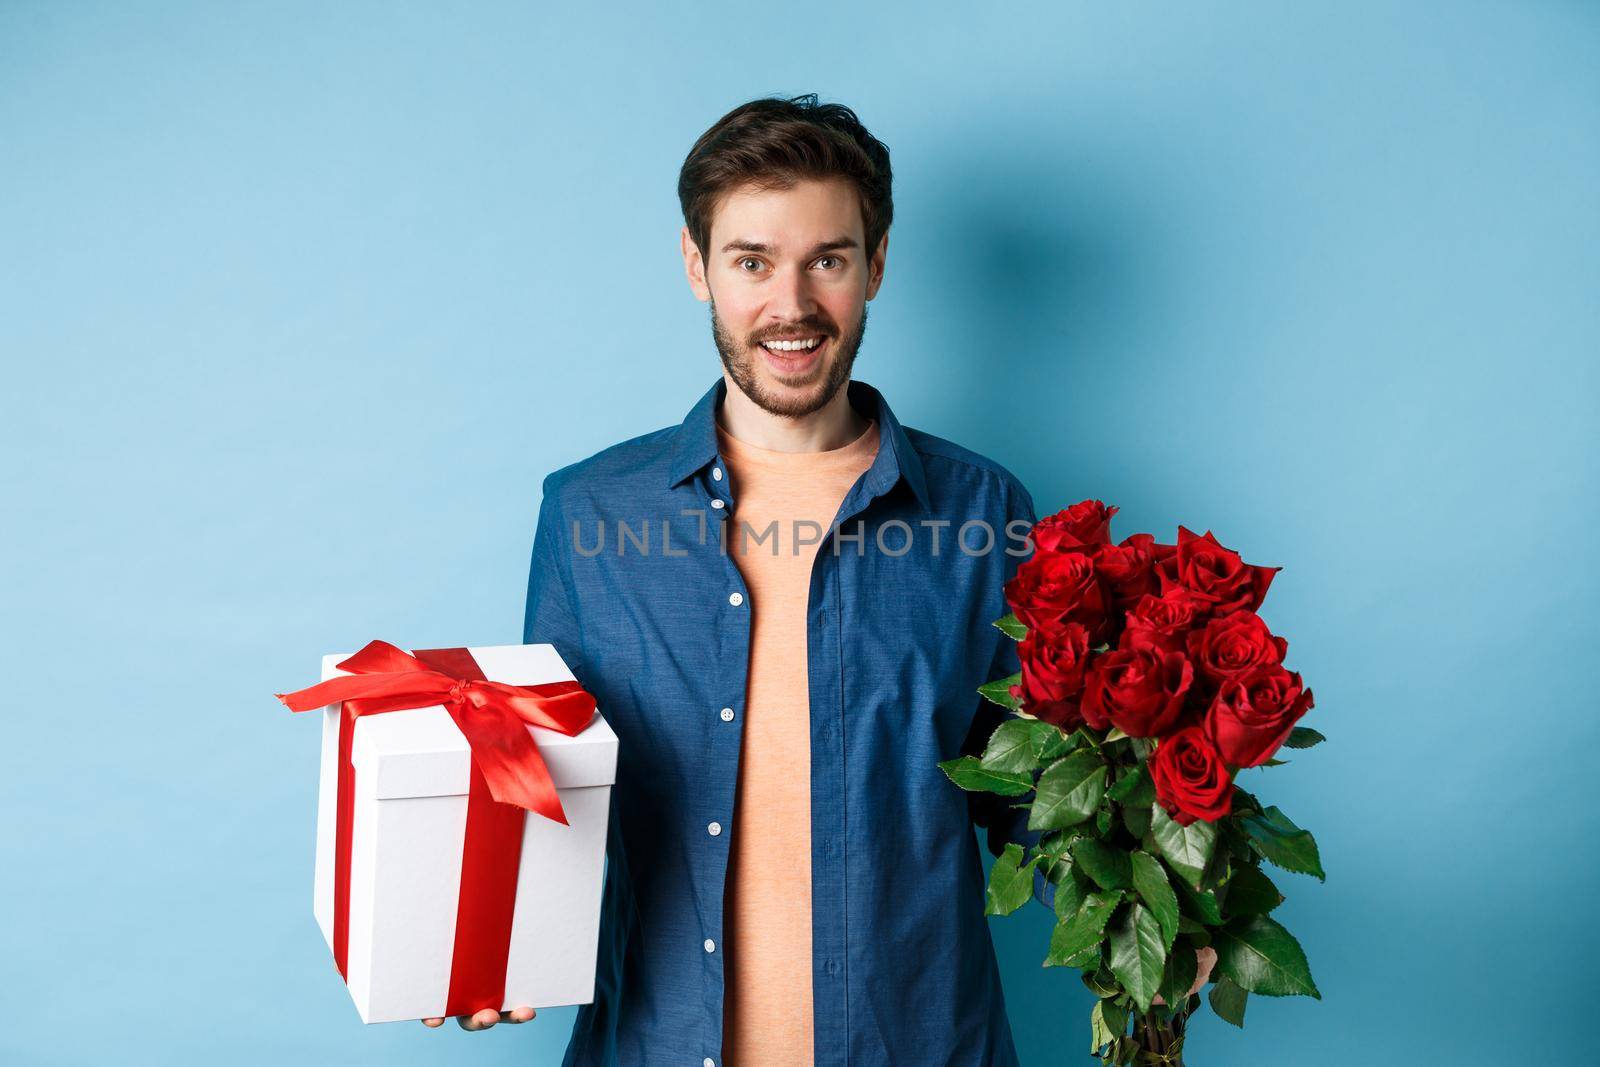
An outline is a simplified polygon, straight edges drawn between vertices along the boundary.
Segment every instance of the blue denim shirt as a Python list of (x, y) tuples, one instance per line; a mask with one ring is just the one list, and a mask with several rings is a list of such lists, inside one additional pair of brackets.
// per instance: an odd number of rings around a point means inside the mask
[[(963, 793), (936, 765), (965, 752), (978, 752), (1005, 712), (976, 695), (979, 684), (1017, 671), (1016, 645), (990, 624), (1006, 611), (1002, 587), (1032, 547), (1026, 533), (1036, 517), (1030, 495), (1006, 468), (958, 445), (899, 423), (876, 388), (851, 380), (847, 396), (860, 413), (878, 419), (881, 444), (874, 462), (848, 491), (812, 565), (806, 638), (810, 702), (814, 1044), (817, 1065), (1009, 1067), (1018, 1064), (984, 908), (986, 884), (972, 825), (985, 826), (993, 855), (1009, 840), (1034, 841), (1013, 798)], [(563, 1067), (722, 1064), (724, 887), (731, 835), (741, 832), (735, 805), (753, 610), (733, 552), (738, 491), (718, 450), (714, 419), (727, 385), (720, 376), (681, 423), (622, 442), (546, 477), (530, 569), (524, 642), (552, 642), (597, 703), (621, 741), (608, 834), (595, 1000), (578, 1011)], [(786, 893), (787, 864), (770, 856), (770, 892)]]

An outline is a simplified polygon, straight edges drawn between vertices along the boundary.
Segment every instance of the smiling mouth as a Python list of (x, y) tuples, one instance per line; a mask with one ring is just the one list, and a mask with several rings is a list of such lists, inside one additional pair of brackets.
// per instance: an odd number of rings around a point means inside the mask
[(770, 339), (759, 343), (764, 350), (775, 355), (786, 358), (801, 357), (820, 348), (827, 338), (821, 335), (794, 339)]
[(828, 338), (821, 335), (782, 343), (787, 347), (775, 348), (771, 340), (757, 343), (771, 368), (782, 375), (804, 374), (820, 363), (820, 352), (828, 342)]

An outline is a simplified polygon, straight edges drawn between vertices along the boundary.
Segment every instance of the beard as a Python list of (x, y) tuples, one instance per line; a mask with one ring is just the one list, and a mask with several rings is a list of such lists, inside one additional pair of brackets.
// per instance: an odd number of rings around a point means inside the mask
[[(756, 405), (771, 414), (792, 419), (803, 418), (823, 408), (849, 379), (866, 328), (867, 306), (863, 305), (861, 317), (854, 329), (833, 341), (834, 352), (812, 372), (817, 381), (811, 386), (797, 389), (799, 395), (791, 397), (777, 394), (763, 387), (757, 363), (763, 359), (757, 343), (739, 344), (718, 315), (713, 297), (710, 303), (713, 336), (724, 368), (738, 387)], [(831, 340), (837, 333), (818, 321), (809, 319), (795, 325), (797, 330), (813, 330)]]

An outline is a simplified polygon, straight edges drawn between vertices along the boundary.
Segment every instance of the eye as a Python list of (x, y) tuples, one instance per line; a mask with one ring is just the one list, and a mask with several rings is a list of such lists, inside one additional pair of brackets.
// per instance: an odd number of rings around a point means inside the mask
[(822, 257), (818, 261), (819, 264), (825, 261), (833, 261), (837, 263), (843, 263), (840, 257), (832, 255), (827, 255)]
[(738, 265), (742, 268), (745, 263), (754, 263), (759, 264), (760, 260), (755, 257), (743, 257), (738, 261)]

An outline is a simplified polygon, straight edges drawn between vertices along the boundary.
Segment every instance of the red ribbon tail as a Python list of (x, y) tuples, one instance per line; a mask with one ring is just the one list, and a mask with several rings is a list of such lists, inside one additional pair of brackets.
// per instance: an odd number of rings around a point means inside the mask
[(275, 696), (293, 712), (302, 712), (345, 701), (372, 701), (397, 706), (383, 710), (423, 707), (436, 703), (447, 693), (454, 680), (436, 672), (422, 672), (340, 675), (303, 689)]
[(470, 746), (475, 764), (480, 767), (492, 798), (498, 802), (516, 805), (569, 826), (550, 772), (525, 724), (515, 717), (502, 714), (493, 709), (467, 704), (447, 706)]
[(515, 767), (506, 764), (497, 772), (490, 761), (481, 765), (491, 794), (496, 801), (524, 808), (564, 825), (569, 825), (548, 767), (530, 738), (528, 754), (515, 760)]

